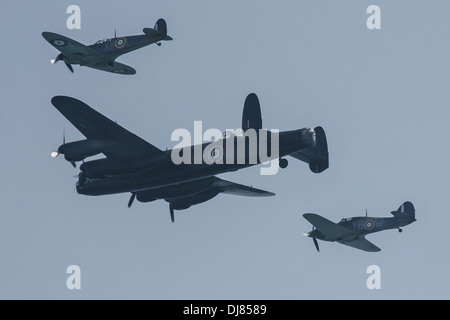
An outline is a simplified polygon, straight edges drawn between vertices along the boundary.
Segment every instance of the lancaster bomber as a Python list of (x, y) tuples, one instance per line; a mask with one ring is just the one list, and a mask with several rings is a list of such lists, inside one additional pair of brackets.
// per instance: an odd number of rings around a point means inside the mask
[(42, 35), (51, 45), (61, 52), (56, 58), (51, 60), (52, 64), (62, 60), (71, 72), (74, 72), (72, 65), (86, 66), (92, 68), (100, 70), (119, 74), (132, 75), (136, 73), (135, 69), (124, 64), (115, 61), (115, 59), (124, 54), (155, 43), (160, 46), (162, 41), (173, 40), (167, 33), (167, 25), (164, 19), (159, 19), (153, 28), (143, 28), (144, 35), (139, 35), (120, 37), (115, 36), (115, 38), (98, 40), (95, 44), (86, 46), (74, 40), (58, 34), (50, 32), (43, 32)]
[[(63, 137), (63, 143), (52, 155), (64, 154), (65, 159), (76, 166), (76, 162), (82, 161), (76, 187), (77, 193), (85, 195), (102, 195), (122, 193), (132, 193), (127, 207), (130, 207), (135, 199), (141, 202), (150, 202), (161, 198), (168, 202), (172, 222), (174, 222), (174, 210), (182, 210), (211, 199), (220, 193), (258, 197), (273, 196), (274, 193), (220, 179), (215, 175), (237, 170), (257, 164), (279, 160), (279, 166), (285, 168), (289, 163), (284, 157), (288, 155), (307, 163), (312, 172), (320, 173), (329, 167), (327, 140), (323, 127), (297, 129), (290, 131), (278, 132), (278, 142), (275, 147), (275, 140), (267, 139), (266, 150), (274, 151), (266, 158), (262, 158), (258, 149), (262, 149), (261, 139), (256, 149), (250, 147), (250, 136), (246, 134), (251, 131), (258, 132), (258, 136), (265, 134), (272, 138), (272, 132), (262, 129), (262, 120), (259, 100), (255, 93), (250, 93), (245, 100), (242, 121), (243, 135), (233, 134), (222, 136), (215, 141), (167, 150), (161, 150), (115, 123), (79, 100), (65, 96), (52, 97), (51, 103), (88, 139), (66, 143)], [(173, 154), (187, 156), (192, 162), (174, 163)], [(101, 153), (107, 157), (88, 161), (84, 159)], [(227, 159), (231, 153), (231, 162), (209, 161), (217, 158)], [(198, 150), (205, 156), (195, 160), (195, 155)], [(233, 143), (234, 149), (229, 151), (227, 143)], [(244, 146), (244, 152), (239, 152), (237, 145)]]
[(337, 242), (351, 247), (370, 252), (376, 252), (382, 250), (364, 238), (365, 235), (389, 229), (398, 229), (399, 232), (403, 232), (401, 228), (415, 221), (415, 209), (412, 203), (407, 201), (400, 206), (397, 211), (391, 211), (392, 217), (383, 217), (381, 218), (367, 217), (367, 210), (365, 217), (344, 218), (338, 223), (334, 223), (319, 215), (311, 213), (304, 214), (303, 217), (313, 225), (313, 230), (303, 235), (312, 238), (317, 251), (319, 251), (318, 239), (325, 241)]

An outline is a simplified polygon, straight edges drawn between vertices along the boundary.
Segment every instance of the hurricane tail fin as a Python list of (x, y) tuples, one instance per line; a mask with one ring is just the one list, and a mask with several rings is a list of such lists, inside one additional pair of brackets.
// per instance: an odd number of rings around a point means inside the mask
[(399, 207), (397, 211), (392, 211), (391, 214), (392, 214), (396, 217), (405, 217), (405, 216), (415, 219), (415, 210), (414, 206), (411, 202), (407, 201), (406, 201)]

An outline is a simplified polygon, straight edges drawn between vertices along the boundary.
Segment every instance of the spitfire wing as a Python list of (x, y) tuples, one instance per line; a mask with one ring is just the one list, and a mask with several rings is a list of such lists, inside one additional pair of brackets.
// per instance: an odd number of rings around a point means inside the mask
[(78, 62), (87, 57), (93, 57), (101, 55), (97, 51), (74, 40), (58, 34), (50, 32), (43, 32), (42, 35), (49, 43), (71, 60), (75, 62)]
[(334, 241), (352, 233), (351, 231), (319, 215), (311, 213), (307, 213), (302, 216), (307, 220), (329, 240)]
[(96, 140), (106, 140), (115, 141), (116, 143), (104, 151), (105, 156), (113, 160), (128, 160), (140, 157), (164, 157), (165, 153), (159, 149), (107, 118), (84, 103), (76, 99), (65, 96), (55, 96), (51, 100), (56, 109), (62, 113), (87, 139)]
[(261, 197), (274, 196), (274, 193), (259, 189), (247, 186), (232, 182), (220, 179), (216, 177), (216, 181), (212, 185), (219, 188), (221, 193), (236, 195), (255, 197)]
[(93, 65), (85, 65), (87, 66), (96, 69), (109, 72), (120, 74), (128, 75), (132, 75), (136, 74), (136, 70), (133, 68), (127, 65), (120, 63), (114, 61), (112, 65), (108, 64), (109, 63), (104, 63)]
[(339, 241), (339, 243), (368, 252), (377, 252), (382, 250), (369, 241), (363, 236), (361, 236), (355, 240), (343, 242), (344, 241)]

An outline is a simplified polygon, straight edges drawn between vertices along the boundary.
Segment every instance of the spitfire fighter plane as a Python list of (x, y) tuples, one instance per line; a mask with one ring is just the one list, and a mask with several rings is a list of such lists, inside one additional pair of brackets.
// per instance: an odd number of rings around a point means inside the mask
[[(66, 159), (75, 166), (75, 162), (82, 161), (76, 189), (79, 194), (88, 195), (102, 195), (122, 193), (132, 193), (127, 207), (130, 207), (135, 199), (141, 202), (150, 202), (161, 198), (168, 202), (172, 222), (174, 222), (174, 210), (182, 210), (209, 200), (221, 193), (236, 195), (258, 197), (273, 196), (274, 193), (220, 179), (215, 175), (238, 170), (262, 162), (258, 152), (257, 161), (252, 162), (250, 157), (256, 153), (246, 141), (249, 137), (245, 135), (225, 135), (216, 141), (164, 151), (154, 146), (115, 123), (79, 100), (65, 96), (56, 96), (51, 101), (55, 108), (75, 126), (87, 139), (66, 143), (64, 139), (58, 150), (52, 153), (52, 158), (62, 153)], [(285, 168), (289, 162), (284, 157), (288, 155), (309, 164), (310, 170), (316, 174), (328, 169), (328, 148), (324, 130), (320, 126), (314, 129), (306, 128), (291, 131), (279, 132), (278, 155), (274, 160), (275, 152), (270, 156), (273, 161), (279, 160), (279, 166)], [(263, 130), (260, 106), (257, 96), (252, 93), (247, 96), (244, 106), (242, 122), (242, 130), (246, 133), (251, 129), (262, 134)], [(236, 161), (239, 152), (234, 152), (231, 163), (208, 163), (205, 158), (196, 163), (194, 156), (199, 147), (202, 153), (215, 158), (220, 155), (225, 159), (229, 149), (217, 147), (222, 143), (226, 144), (231, 138), (235, 147), (241, 142), (245, 146), (244, 161)], [(171, 154), (188, 154), (189, 151), (194, 162), (175, 164)], [(101, 154), (107, 157), (89, 161), (83, 161), (88, 157)], [(273, 140), (267, 139), (267, 149), (271, 150)], [(215, 147), (208, 150), (213, 142)]]
[(312, 238), (317, 251), (319, 251), (318, 239), (325, 241), (337, 242), (351, 247), (370, 252), (376, 252), (382, 250), (364, 238), (365, 235), (389, 229), (398, 229), (399, 232), (403, 232), (401, 228), (415, 221), (415, 209), (412, 203), (407, 201), (400, 206), (397, 211), (391, 211), (392, 217), (387, 217), (379, 218), (367, 217), (367, 211), (365, 217), (344, 218), (338, 223), (332, 222), (316, 214), (310, 213), (305, 214), (302, 216), (313, 225), (313, 231), (303, 234)]
[(155, 43), (160, 46), (162, 41), (173, 40), (167, 33), (167, 26), (164, 19), (159, 19), (153, 28), (143, 28), (144, 35), (138, 35), (122, 37), (115, 37), (111, 39), (106, 39), (98, 40), (95, 44), (86, 46), (76, 41), (61, 35), (50, 32), (43, 32), (42, 35), (48, 42), (61, 52), (56, 58), (51, 60), (52, 64), (62, 60), (71, 72), (74, 72), (72, 65), (86, 66), (92, 68), (100, 70), (119, 74), (132, 75), (136, 73), (136, 70), (129, 66), (115, 61), (115, 59), (124, 54)]

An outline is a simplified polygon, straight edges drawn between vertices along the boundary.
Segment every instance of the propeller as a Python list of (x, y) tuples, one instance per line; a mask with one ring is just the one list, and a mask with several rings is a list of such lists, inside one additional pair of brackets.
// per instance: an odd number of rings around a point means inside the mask
[[(313, 242), (318, 252), (320, 252), (319, 247), (319, 245), (317, 239), (313, 237), (312, 240), (313, 238)], [(312, 229), (312, 233), (315, 229), (315, 228), (313, 225)]]
[[(58, 155), (63, 153), (61, 149), (62, 146), (65, 145), (65, 127), (63, 127), (63, 138), (62, 145), (55, 151), (51, 152), (51, 156), (52, 158), (56, 158)], [(75, 162), (71, 161), (70, 162), (75, 169), (76, 167), (76, 166)]]
[(130, 208), (132, 205), (135, 199), (136, 195), (134, 192), (133, 192), (129, 200), (128, 204), (128, 208)]
[[(58, 55), (55, 59), (51, 59), (50, 62), (51, 64), (55, 64), (57, 62), (62, 60), (63, 61), (64, 61), (64, 57), (62, 53)], [(69, 63), (65, 62), (65, 64), (69, 70), (73, 73), (74, 73), (74, 69), (73, 68)]]
[(174, 210), (171, 204), (169, 204), (169, 207), (171, 219), (172, 223), (174, 223)]
[(319, 249), (319, 247), (318, 242), (316, 238), (312, 238), (315, 246), (318, 252), (320, 252)]
[(64, 55), (60, 54), (54, 59), (51, 59), (50, 62), (51, 64), (55, 64), (57, 62), (61, 60), (63, 60), (63, 56)]
[[(56, 158), (61, 152), (61, 147), (60, 147), (55, 151), (51, 152), (51, 156), (52, 158)], [(66, 144), (65, 143), (65, 127), (63, 127), (63, 140), (62, 145)]]
[(74, 70), (72, 66), (70, 65), (72, 64), (66, 63), (65, 64), (69, 70), (73, 73), (74, 73)]

